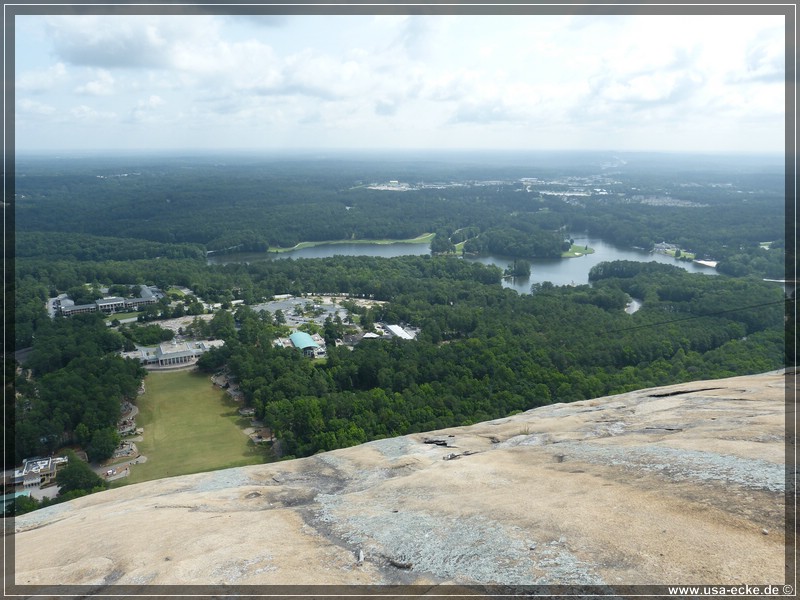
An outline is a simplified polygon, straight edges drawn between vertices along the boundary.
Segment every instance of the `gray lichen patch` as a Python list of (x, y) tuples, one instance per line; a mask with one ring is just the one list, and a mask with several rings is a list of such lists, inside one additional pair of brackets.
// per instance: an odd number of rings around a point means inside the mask
[(764, 460), (744, 458), (736, 456), (658, 446), (628, 446), (624, 447), (570, 442), (563, 442), (558, 445), (558, 451), (568, 457), (596, 464), (612, 465), (632, 470), (659, 474), (674, 480), (717, 481), (726, 482), (749, 488), (762, 489), (774, 492), (783, 492), (785, 488), (785, 465), (772, 463)]
[(350, 506), (347, 499), (339, 496), (319, 496), (320, 508), (316, 518), (354, 547), (365, 547), (367, 559), (380, 560), (389, 568), (401, 568), (447, 580), (467, 581), (482, 584), (524, 585), (534, 583), (602, 584), (602, 580), (591, 567), (574, 556), (562, 540), (544, 545), (531, 544), (528, 532), (518, 527), (480, 516), (456, 517), (406, 510), (399, 512)]

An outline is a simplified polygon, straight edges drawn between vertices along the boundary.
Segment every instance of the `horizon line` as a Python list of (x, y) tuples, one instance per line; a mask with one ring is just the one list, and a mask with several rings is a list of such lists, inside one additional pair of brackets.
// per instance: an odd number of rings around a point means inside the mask
[(249, 148), (223, 148), (173, 147), (157, 148), (99, 148), (63, 148), (59, 149), (41, 148), (13, 149), (13, 154), (17, 156), (35, 154), (41, 155), (110, 153), (115, 154), (162, 154), (167, 153), (206, 154), (229, 154), (233, 153), (266, 154), (337, 153), (442, 153), (479, 153), (483, 154), (500, 153), (570, 153), (599, 154), (646, 154), (760, 156), (770, 157), (787, 155), (785, 150), (725, 150), (621, 149), (609, 148), (601, 149), (563, 148), (485, 148), (475, 147), (457, 148), (449, 147), (427, 148), (345, 147)]

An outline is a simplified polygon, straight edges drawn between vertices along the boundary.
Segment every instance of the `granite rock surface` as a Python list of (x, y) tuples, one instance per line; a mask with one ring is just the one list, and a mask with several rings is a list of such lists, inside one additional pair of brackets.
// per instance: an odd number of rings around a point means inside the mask
[(786, 444), (785, 418), (795, 418), (785, 392), (794, 376), (772, 373), (682, 384), (566, 404), (555, 404), (486, 423), (377, 441), (308, 458), (153, 481), (103, 492), (21, 516), (14, 521), (15, 583), (19, 585), (137, 585), (464, 584), (528, 585), (533, 584), (595, 585), (781, 583), (784, 579)]

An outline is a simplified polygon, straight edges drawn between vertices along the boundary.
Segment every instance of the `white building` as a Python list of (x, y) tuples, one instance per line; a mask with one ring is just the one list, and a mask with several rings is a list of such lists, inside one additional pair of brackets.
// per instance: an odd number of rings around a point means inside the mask
[(123, 356), (130, 358), (138, 358), (146, 368), (161, 368), (195, 364), (201, 355), (213, 348), (224, 346), (224, 340), (213, 340), (210, 341), (167, 342), (155, 347), (139, 347), (135, 351), (123, 353)]
[(386, 329), (395, 337), (407, 340), (411, 340), (415, 339), (415, 335), (414, 335), (398, 325), (385, 325)]
[(38, 487), (49, 483), (55, 480), (56, 474), (59, 467), (67, 464), (68, 460), (66, 457), (48, 457), (44, 458), (30, 458), (23, 461), (22, 467), (15, 469), (11, 481), (12, 485), (21, 485), (26, 488), (31, 487)]
[(120, 297), (108, 297), (96, 300), (97, 309), (106, 313), (116, 312), (125, 309), (126, 303), (125, 299)]

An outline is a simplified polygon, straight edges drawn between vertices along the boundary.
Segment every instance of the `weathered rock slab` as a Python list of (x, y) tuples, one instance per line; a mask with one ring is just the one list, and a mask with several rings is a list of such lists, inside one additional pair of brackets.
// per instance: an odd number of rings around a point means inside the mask
[(15, 584), (167, 585), (188, 584), (274, 585), (323, 584), (547, 584), (590, 585), (781, 583), (784, 577), (785, 389), (790, 377), (779, 372), (636, 391), (612, 397), (544, 407), (497, 421), (380, 441), (299, 460), (173, 478), (123, 487), (24, 515), (15, 520)]

